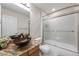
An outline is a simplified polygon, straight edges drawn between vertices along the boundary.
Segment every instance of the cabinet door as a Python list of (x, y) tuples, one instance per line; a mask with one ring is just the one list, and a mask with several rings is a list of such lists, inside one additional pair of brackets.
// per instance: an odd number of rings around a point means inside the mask
[(29, 50), (29, 56), (32, 55), (30, 56), (35, 55), (37, 55), (35, 56), (39, 55), (39, 46), (35, 46), (35, 47)]
[(32, 56), (39, 56), (39, 50), (35, 51), (35, 52), (30, 55)]

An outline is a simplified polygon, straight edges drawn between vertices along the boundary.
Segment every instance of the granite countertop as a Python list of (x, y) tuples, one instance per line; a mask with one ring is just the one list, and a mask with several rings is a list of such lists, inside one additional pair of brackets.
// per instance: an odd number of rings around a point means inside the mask
[(10, 43), (6, 49), (2, 49), (0, 52), (0, 56), (19, 56), (25, 52), (29, 50), (38, 45), (38, 42), (33, 40), (32, 39), (31, 43), (30, 43), (26, 46), (25, 47), (17, 48), (17, 46), (15, 44), (11, 43)]

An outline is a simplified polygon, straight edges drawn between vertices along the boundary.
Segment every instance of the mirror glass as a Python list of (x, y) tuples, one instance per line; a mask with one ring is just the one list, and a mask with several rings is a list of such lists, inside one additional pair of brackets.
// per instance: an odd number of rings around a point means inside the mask
[(2, 23), (1, 28), (1, 36), (3, 37), (7, 37), (12, 35), (16, 33), (29, 33), (29, 27), (30, 13), (30, 9), (27, 3), (17, 3), (19, 4), (15, 3), (2, 3), (1, 6), (1, 25)]

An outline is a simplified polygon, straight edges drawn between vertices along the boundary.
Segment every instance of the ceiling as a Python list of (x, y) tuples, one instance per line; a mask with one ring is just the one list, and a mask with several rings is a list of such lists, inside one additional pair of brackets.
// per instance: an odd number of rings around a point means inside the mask
[(30, 13), (27, 11), (19, 7), (12, 3), (2, 3), (2, 8), (6, 8), (14, 11), (25, 15), (26, 15), (28, 18)]
[[(66, 7), (74, 5), (78, 5), (78, 3), (33, 3), (31, 4), (39, 8), (40, 9), (44, 12), (48, 14), (52, 12), (55, 12), (51, 10), (53, 9), (54, 7), (55, 11)], [(20, 13), (27, 15), (29, 17), (30, 14), (31, 13), (17, 6), (12, 3), (2, 3), (2, 7), (5, 8), (7, 8)]]
[[(47, 14), (55, 11), (66, 7), (74, 5), (78, 5), (78, 3), (34, 3), (32, 4), (39, 8), (46, 13), (47, 13)], [(55, 9), (56, 10), (52, 11), (53, 7)]]

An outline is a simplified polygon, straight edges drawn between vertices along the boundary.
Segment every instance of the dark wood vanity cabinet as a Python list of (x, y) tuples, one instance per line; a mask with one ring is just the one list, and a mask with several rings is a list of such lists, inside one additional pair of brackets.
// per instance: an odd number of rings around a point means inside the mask
[(35, 46), (34, 46), (27, 49), (27, 50), (20, 54), (20, 56), (39, 56), (39, 45)]

